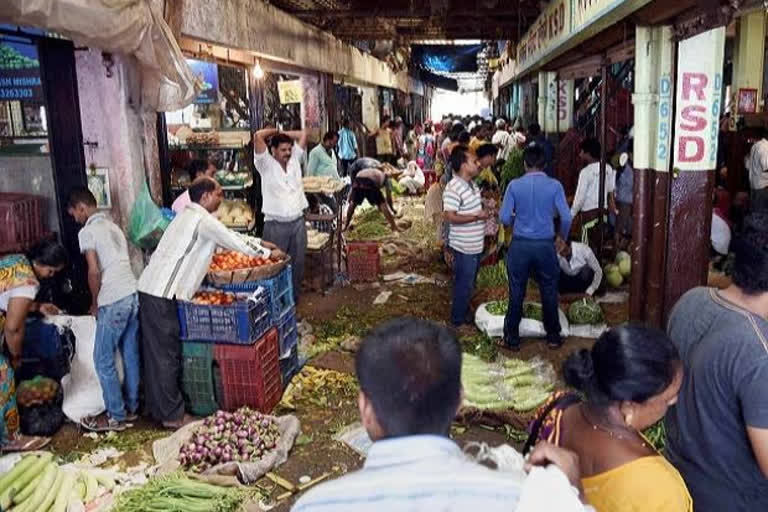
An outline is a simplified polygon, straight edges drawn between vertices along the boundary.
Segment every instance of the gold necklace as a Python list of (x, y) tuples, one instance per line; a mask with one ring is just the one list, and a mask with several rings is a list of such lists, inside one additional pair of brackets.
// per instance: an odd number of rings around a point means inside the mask
[[(631, 439), (613, 431), (611, 428), (603, 426), (598, 423), (593, 422), (586, 416), (585, 407), (581, 406), (579, 409), (583, 419), (591, 426), (594, 431), (598, 431), (599, 430), (605, 433), (610, 437), (622, 441), (628, 441), (632, 440), (639, 441), (644, 448), (648, 448), (648, 444), (643, 439), (639, 432), (633, 429), (631, 432), (641, 439)], [(629, 429), (627, 427), (621, 427)]]

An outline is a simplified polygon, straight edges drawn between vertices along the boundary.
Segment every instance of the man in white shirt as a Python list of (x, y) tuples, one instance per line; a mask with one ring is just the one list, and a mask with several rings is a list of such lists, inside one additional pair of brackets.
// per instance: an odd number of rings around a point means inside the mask
[(506, 122), (503, 118), (496, 121), (496, 130), (490, 142), (495, 145), (499, 150), (497, 160), (506, 161), (509, 157), (510, 153), (516, 144), (511, 134), (507, 131)]
[(303, 280), (307, 240), (307, 232), (304, 219), (304, 210), (310, 207), (304, 193), (300, 163), (306, 147), (306, 134), (300, 131), (281, 133), (274, 129), (263, 129), (255, 133), (255, 166), (260, 174), (263, 200), (262, 210), (265, 220), (263, 236), (291, 256), (294, 299), (298, 301)]
[(219, 208), (223, 194), (221, 187), (215, 180), (205, 177), (195, 181), (189, 189), (192, 202), (170, 223), (138, 282), (139, 300), (139, 318), (141, 327), (146, 411), (166, 428), (179, 429), (188, 419), (184, 413), (184, 404), (179, 385), (181, 354), (180, 332), (176, 300), (188, 300), (196, 293), (206, 274), (216, 248), (221, 247), (259, 257), (276, 259), (284, 255), (272, 243), (260, 242), (254, 250), (235, 233), (229, 230), (211, 214)]
[[(203, 176), (212, 178), (216, 171), (216, 166), (213, 162), (200, 159), (192, 161), (187, 167), (187, 171), (189, 174), (191, 181), (190, 183)], [(191, 202), (188, 190), (186, 190), (173, 201), (171, 209), (177, 214), (181, 213)]]
[(749, 172), (749, 177), (751, 193), (751, 210), (768, 210), (768, 142), (765, 131), (761, 134), (761, 139), (754, 143), (747, 159), (747, 165)]
[(596, 292), (602, 282), (603, 272), (599, 262), (594, 253), (587, 244), (568, 241), (558, 238), (556, 244), (560, 269), (559, 288), (560, 293), (584, 293), (591, 296)]
[[(537, 465), (553, 464), (554, 482), (544, 488), (537, 488), (531, 477), (489, 469), (474, 462), (449, 438), (450, 427), (462, 401), (461, 380), (462, 352), (455, 333), (447, 327), (414, 318), (400, 318), (377, 327), (363, 341), (356, 355), (356, 371), (360, 386), (358, 404), (362, 423), (373, 442), (362, 469), (312, 489), (293, 506), (292, 512), (391, 512), (424, 511), (456, 512), (470, 510), (486, 512), (515, 511), (523, 495), (538, 502), (547, 501), (540, 510), (585, 511), (578, 497), (580, 487), (578, 456), (548, 443), (540, 443), (531, 455), (530, 462)], [(551, 499), (557, 500), (559, 506), (552, 507)]]
[[(592, 138), (583, 141), (580, 147), (579, 157), (587, 165), (580, 171), (578, 182), (571, 209), (572, 218), (576, 219), (578, 214), (582, 230), (581, 241), (596, 247), (599, 233), (596, 228), (599, 216), (600, 161), (601, 147), (600, 142)], [(604, 192), (605, 198), (603, 205), (605, 214), (610, 211), (617, 212), (614, 195), (616, 179), (616, 173), (610, 165), (606, 164), (605, 173), (605, 185)]]

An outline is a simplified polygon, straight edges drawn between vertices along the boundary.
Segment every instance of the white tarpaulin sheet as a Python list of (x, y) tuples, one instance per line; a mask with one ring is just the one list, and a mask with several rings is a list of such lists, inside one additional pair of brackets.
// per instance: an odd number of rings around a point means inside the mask
[(131, 55), (137, 59), (142, 77), (142, 100), (144, 105), (157, 111), (169, 111), (180, 110), (194, 100), (200, 88), (169, 28), (161, 16), (152, 10), (146, 0), (0, 0), (0, 22), (40, 28), (63, 35), (78, 43), (107, 52)]

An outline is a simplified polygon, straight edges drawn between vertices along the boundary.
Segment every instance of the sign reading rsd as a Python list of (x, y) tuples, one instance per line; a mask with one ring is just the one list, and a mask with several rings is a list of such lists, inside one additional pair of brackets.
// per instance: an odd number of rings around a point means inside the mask
[(721, 27), (684, 40), (679, 43), (677, 83), (674, 152), (674, 167), (681, 170), (710, 170), (716, 167), (717, 159), (719, 120), (722, 90), (722, 72), (725, 36), (725, 29)]

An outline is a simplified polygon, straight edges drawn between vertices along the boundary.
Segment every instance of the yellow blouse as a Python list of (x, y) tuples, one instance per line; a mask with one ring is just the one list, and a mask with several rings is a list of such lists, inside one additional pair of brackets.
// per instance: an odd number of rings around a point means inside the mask
[(605, 472), (582, 479), (582, 485), (588, 502), (599, 512), (693, 512), (692, 499), (682, 478), (676, 469), (663, 456), (646, 456)]

